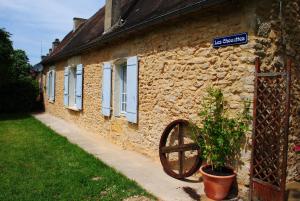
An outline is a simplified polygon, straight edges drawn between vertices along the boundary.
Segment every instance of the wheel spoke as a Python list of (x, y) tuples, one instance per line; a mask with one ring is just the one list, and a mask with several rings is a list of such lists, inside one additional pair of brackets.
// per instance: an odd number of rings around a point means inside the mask
[[(178, 153), (179, 163), (179, 171), (180, 177), (183, 173), (184, 169), (183, 165), (184, 167), (184, 153), (183, 151), (179, 151)], [(179, 146), (182, 146), (184, 143), (184, 128), (181, 122), (179, 125), (178, 141)]]
[(179, 145), (183, 145), (184, 143), (184, 127), (182, 123), (181, 123), (178, 125), (179, 129), (178, 133), (179, 131), (178, 136), (178, 143)]

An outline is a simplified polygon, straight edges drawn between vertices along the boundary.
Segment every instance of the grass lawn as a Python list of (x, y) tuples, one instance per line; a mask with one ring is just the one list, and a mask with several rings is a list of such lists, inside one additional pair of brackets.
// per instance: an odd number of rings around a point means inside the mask
[(49, 200), (58, 201), (62, 200), (67, 201), (82, 201), (86, 200), (117, 201), (136, 195), (152, 197), (135, 183), (106, 165), (81, 149), (77, 146), (69, 143), (66, 138), (60, 136), (50, 129), (29, 115), (0, 115), (0, 201), (47, 201)]

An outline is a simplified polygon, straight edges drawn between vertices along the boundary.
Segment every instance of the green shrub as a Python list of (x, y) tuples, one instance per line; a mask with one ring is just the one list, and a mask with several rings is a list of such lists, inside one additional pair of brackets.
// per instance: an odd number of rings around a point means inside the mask
[(18, 80), (11, 82), (6, 83), (1, 86), (0, 87), (0, 113), (19, 113), (30, 112), (34, 105), (35, 104), (39, 89), (38, 88), (38, 84), (36, 80), (32, 80), (31, 78), (23, 78), (25, 79)]
[(201, 126), (196, 125), (195, 123), (191, 122), (190, 127), (190, 132), (194, 140), (199, 146), (201, 148), (202, 156), (213, 169), (221, 171), (223, 167), (225, 167), (227, 161), (235, 156), (240, 153), (241, 145), (246, 133), (249, 129), (249, 122), (250, 118), (249, 113), (249, 103), (245, 103), (245, 107), (243, 112), (237, 115), (237, 118), (229, 118), (226, 114), (225, 106), (226, 104), (222, 91), (219, 89), (209, 88), (208, 93), (204, 100), (202, 109), (199, 114), (201, 121)]

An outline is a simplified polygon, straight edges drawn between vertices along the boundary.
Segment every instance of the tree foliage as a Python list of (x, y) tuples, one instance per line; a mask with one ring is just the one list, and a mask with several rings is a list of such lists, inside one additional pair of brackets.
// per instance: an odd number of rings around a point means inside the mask
[(17, 112), (26, 112), (30, 111), (34, 104), (36, 98), (38, 94), (38, 85), (37, 81), (33, 79), (30, 75), (30, 71), (31, 65), (29, 64), (29, 60), (25, 52), (25, 51), (18, 49), (14, 50), (10, 38), (11, 35), (3, 29), (0, 28), (0, 97), (1, 95), (0, 104), (0, 113)]
[(9, 79), (11, 75), (11, 66), (12, 68), (14, 50), (13, 49), (12, 42), (10, 39), (10, 34), (3, 29), (0, 29), (0, 85), (7, 82)]
[(202, 156), (213, 169), (221, 171), (229, 160), (235, 158), (240, 153), (242, 142), (245, 136), (245, 134), (249, 129), (249, 119), (250, 121), (249, 108), (250, 104), (245, 101), (245, 107), (242, 113), (238, 114), (236, 118), (231, 118), (226, 115), (226, 104), (222, 91), (219, 89), (210, 88), (208, 91), (208, 94), (204, 99), (202, 110), (200, 111), (199, 115), (201, 119), (201, 126), (196, 125), (195, 123), (191, 122), (190, 127), (192, 137), (197, 143), (201, 149)]
[(23, 79), (29, 76), (31, 65), (29, 64), (29, 60), (25, 52), (25, 51), (18, 49), (16, 50), (14, 50), (13, 57), (12, 71), (12, 75), (13, 79), (19, 79), (17, 80)]

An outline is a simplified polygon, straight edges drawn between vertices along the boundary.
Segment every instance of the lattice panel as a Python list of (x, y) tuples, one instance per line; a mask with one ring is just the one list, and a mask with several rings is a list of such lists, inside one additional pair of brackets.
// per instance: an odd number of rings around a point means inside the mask
[(291, 62), (288, 62), (288, 67), (281, 72), (260, 72), (260, 64), (257, 58), (256, 63), (255, 96), (254, 99), (254, 118), (253, 139), (251, 173), (251, 200), (270, 201), (279, 201), (284, 200), (286, 174), (288, 137), (289, 123), (290, 87), (290, 74)]
[(257, 89), (257, 106), (256, 129), (256, 135), (254, 140), (256, 145), (254, 150), (253, 173), (252, 177), (279, 187), (281, 183), (282, 173), (282, 167), (283, 151), (285, 144), (285, 131), (284, 126), (286, 118), (286, 86), (286, 79), (282, 76), (260, 76), (258, 80)]

